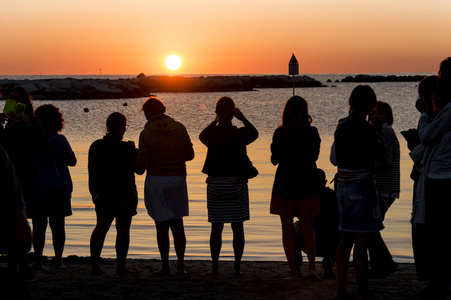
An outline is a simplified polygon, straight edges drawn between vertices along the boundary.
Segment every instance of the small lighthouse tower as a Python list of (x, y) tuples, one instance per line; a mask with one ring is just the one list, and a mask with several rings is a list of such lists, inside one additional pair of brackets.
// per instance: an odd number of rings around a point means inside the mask
[(295, 75), (299, 75), (299, 65), (297, 60), (294, 54), (292, 54), (292, 56), (289, 62), (289, 75), (292, 75), (293, 77), (293, 97), (295, 94), (295, 86), (294, 77)]

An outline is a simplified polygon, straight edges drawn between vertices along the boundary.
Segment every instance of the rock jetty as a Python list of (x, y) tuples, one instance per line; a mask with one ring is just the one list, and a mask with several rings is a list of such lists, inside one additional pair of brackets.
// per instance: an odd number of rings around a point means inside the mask
[(2, 99), (5, 99), (9, 89), (17, 85), (23, 86), (35, 100), (97, 99), (130, 98), (144, 97), (161, 92), (219, 92), (242, 91), (250, 91), (261, 88), (289, 88), (293, 87), (293, 79), (295, 87), (323, 87), (322, 83), (308, 76), (295, 76), (294, 78), (287, 75), (237, 76), (203, 76), (195, 77), (173, 76), (147, 76), (140, 74), (136, 78), (118, 79), (94, 79), (90, 78), (82, 79), (69, 78), (57, 79), (19, 80), (4, 79), (0, 80), (0, 90), (4, 93)]
[(343, 82), (418, 82), (422, 80), (426, 75), (390, 75), (386, 76), (380, 75), (367, 75), (359, 74), (361, 75), (352, 76), (348, 76), (340, 81)]

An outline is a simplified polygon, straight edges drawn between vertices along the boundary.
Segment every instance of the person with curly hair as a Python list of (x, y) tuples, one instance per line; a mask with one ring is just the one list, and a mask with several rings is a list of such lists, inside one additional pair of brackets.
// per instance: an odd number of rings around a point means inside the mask
[(77, 162), (76, 157), (66, 137), (60, 133), (64, 127), (65, 121), (59, 108), (51, 104), (46, 104), (37, 108), (35, 112), (36, 117), (41, 121), (42, 127), (48, 139), (50, 147), (49, 151), (37, 155), (35, 164), (36, 170), (35, 186), (33, 191), (32, 200), (27, 206), (27, 216), (32, 219), (33, 229), (33, 246), (35, 253), (35, 261), (33, 265), (34, 269), (42, 269), (42, 256), (45, 243), (45, 238), (47, 225), (49, 224), (52, 232), (53, 241), (53, 245), (55, 256), (54, 264), (55, 268), (65, 268), (62, 259), (66, 236), (65, 229), (65, 217), (72, 215), (71, 204), (71, 195), (73, 188), (72, 182), (68, 166), (75, 166)]

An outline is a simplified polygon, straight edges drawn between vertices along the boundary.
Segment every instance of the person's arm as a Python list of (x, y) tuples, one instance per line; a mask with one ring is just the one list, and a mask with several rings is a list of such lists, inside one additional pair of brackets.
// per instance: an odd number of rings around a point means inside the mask
[(75, 166), (77, 163), (77, 159), (74, 152), (71, 147), (68, 141), (65, 136), (62, 136), (62, 138), (64, 145), (64, 156), (65, 162), (67, 166)]
[(336, 152), (335, 149), (335, 141), (334, 141), (331, 147), (330, 157), (330, 161), (332, 165), (337, 166)]
[(277, 165), (280, 161), (280, 146), (277, 129), (273, 135), (272, 143), (271, 143), (270, 147), (271, 151), (271, 155), (270, 159), (272, 164), (275, 165)]
[(202, 143), (208, 147), (211, 141), (212, 133), (218, 122), (217, 118), (214, 118), (216, 119), (212, 122), (200, 133), (199, 138)]
[(245, 144), (247, 145), (253, 142), (257, 139), (259, 135), (258, 131), (253, 125), (244, 115), (238, 108), (235, 108), (235, 117), (243, 123), (244, 127), (245, 135), (244, 133)]
[(451, 131), (451, 104), (448, 104), (437, 114), (431, 123), (429, 123), (428, 116), (426, 112), (422, 112), (419, 122), (418, 126), (420, 137), (421, 142), (425, 145), (431, 144), (435, 142), (446, 132)]
[(315, 161), (317, 161), (319, 157), (320, 152), (320, 148), (321, 140), (318, 130), (316, 127), (311, 127), (313, 131), (314, 138), (314, 142), (312, 155), (312, 159)]
[(373, 125), (374, 127), (374, 138), (372, 139), (374, 142), (372, 146), (370, 147), (370, 151), (373, 151), (374, 157), (374, 165), (376, 169), (381, 169), (383, 165), (387, 158), (387, 151), (384, 140), (383, 140), (382, 136), (381, 131), (377, 129), (377, 127)]
[(93, 143), (89, 149), (88, 156), (88, 178), (89, 190), (93, 198), (95, 198), (99, 193), (99, 183), (98, 185), (99, 177), (103, 175), (99, 172), (101, 168), (99, 163), (100, 161), (97, 153), (98, 153), (95, 142)]
[(32, 237), (31, 230), (24, 211), (24, 203), (19, 181), (13, 167), (11, 162), (8, 157), (5, 150), (0, 145), (0, 188), (2, 192), (2, 197), (0, 197), (2, 215), (7, 222), (7, 226), (0, 228), (1, 232), (7, 232), (7, 240), (0, 241), (1, 244), (6, 243), (7, 245), (8, 252), (12, 254), (21, 255), (28, 253), (31, 248)]
[(183, 134), (185, 143), (185, 160), (188, 161), (194, 159), (195, 155), (192, 142), (191, 141), (188, 133), (185, 127), (182, 125), (183, 130)]
[(399, 143), (395, 133), (392, 128), (383, 128), (382, 131), (382, 137), (383, 137), (387, 155), (385, 160), (383, 163), (382, 167), (385, 168), (390, 168), (394, 165), (395, 161), (394, 159), (396, 155), (396, 152), (399, 152)]
[(146, 143), (144, 134), (142, 131), (139, 138), (139, 143), (136, 162), (136, 173), (140, 175), (141, 175), (145, 172), (148, 167), (150, 151)]
[(10, 213), (10, 219), (12, 224), (13, 232), (12, 251), (18, 254), (25, 254), (29, 252), (31, 248), (32, 238), (31, 230), (25, 214), (24, 210), (20, 210), (18, 211), (14, 211)]

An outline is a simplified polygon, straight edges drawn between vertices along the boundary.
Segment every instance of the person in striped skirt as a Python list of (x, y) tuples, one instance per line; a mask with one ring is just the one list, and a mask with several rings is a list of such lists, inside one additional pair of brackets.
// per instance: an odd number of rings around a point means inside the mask
[[(248, 179), (257, 175), (247, 155), (246, 146), (258, 139), (258, 131), (235, 105), (234, 101), (228, 97), (222, 97), (216, 102), (216, 119), (200, 133), (200, 140), (208, 149), (202, 172), (208, 175), (207, 180), (207, 198), (208, 220), (211, 224), (210, 246), (212, 261), (212, 269), (208, 274), (219, 275), (219, 259), (222, 243), (222, 233), (225, 223), (231, 223), (233, 234), (233, 244), (235, 259), (233, 275), (241, 275), (241, 259), (244, 251), (245, 239), (243, 222), (250, 219), (249, 212)], [(231, 124), (234, 116), (243, 123), (244, 127), (239, 128)]]

